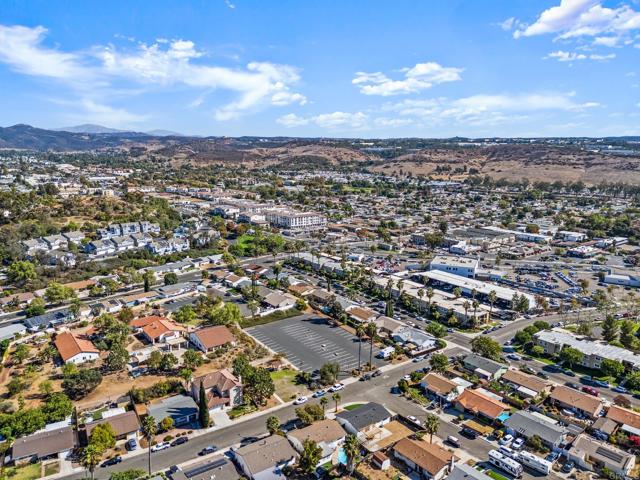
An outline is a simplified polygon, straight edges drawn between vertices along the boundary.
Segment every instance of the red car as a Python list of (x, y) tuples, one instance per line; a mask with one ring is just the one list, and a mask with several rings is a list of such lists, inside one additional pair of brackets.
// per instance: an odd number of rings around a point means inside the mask
[(582, 391), (591, 395), (598, 397), (599, 395), (599, 391), (592, 387), (588, 386), (583, 386), (582, 389)]

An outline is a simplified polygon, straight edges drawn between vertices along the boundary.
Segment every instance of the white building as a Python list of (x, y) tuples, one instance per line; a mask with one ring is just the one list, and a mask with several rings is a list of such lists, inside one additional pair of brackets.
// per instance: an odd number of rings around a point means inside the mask
[(313, 212), (276, 211), (270, 210), (265, 213), (265, 219), (270, 225), (284, 230), (295, 232), (304, 232), (320, 230), (326, 228), (327, 223), (326, 216)]
[(430, 264), (430, 270), (444, 271), (453, 274), (467, 278), (475, 278), (478, 268), (479, 263), (477, 259), (463, 257), (444, 255), (437, 255), (432, 260)]

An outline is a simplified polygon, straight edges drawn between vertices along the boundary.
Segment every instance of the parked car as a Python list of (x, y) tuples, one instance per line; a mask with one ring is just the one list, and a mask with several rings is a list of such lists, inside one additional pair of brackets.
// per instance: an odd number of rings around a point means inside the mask
[(563, 473), (571, 473), (575, 466), (574, 462), (570, 461), (564, 464), (561, 469)]
[(446, 442), (453, 446), (454, 447), (459, 448), (460, 446), (459, 439), (456, 437), (451, 435), (447, 437)]
[(576, 377), (576, 375), (572, 370), (566, 369), (562, 371), (563, 374), (572, 377)]
[(617, 386), (612, 389), (614, 392), (621, 393), (627, 393), (629, 392), (628, 389), (625, 388), (621, 386)]
[(328, 390), (331, 392), (336, 392), (341, 390), (344, 388), (344, 384), (340, 383), (336, 383)]
[(558, 452), (551, 452), (544, 458), (548, 461), (553, 463), (554, 462), (560, 457), (560, 453)]
[(205, 447), (197, 453), (199, 454), (197, 455), (202, 456), (207, 455), (216, 452), (218, 449), (218, 447), (214, 445), (210, 445)]
[(530, 374), (535, 374), (535, 370), (534, 370), (530, 367), (524, 364), (520, 365), (519, 369), (524, 372)]
[(405, 375), (401, 378), (406, 381), (411, 381), (411, 376), (408, 374)]
[(172, 447), (181, 445), (188, 442), (189, 440), (189, 438), (185, 436), (183, 436), (176, 439), (170, 444)]
[(137, 439), (131, 438), (125, 443), (125, 446), (126, 450), (131, 451), (135, 450), (138, 448), (138, 444), (136, 440)]
[(367, 381), (371, 379), (372, 378), (371, 374), (368, 373), (363, 375), (358, 379), (361, 381)]
[(580, 386), (574, 383), (570, 382), (566, 382), (565, 385), (566, 386), (570, 388), (577, 389), (575, 390), (580, 390)]
[(548, 381), (549, 377), (548, 375), (541, 371), (540, 371), (536, 373), (537, 376)]
[(610, 386), (610, 385), (607, 381), (599, 380), (594, 380), (593, 383), (596, 386), (603, 388), (609, 388)]
[(378, 369), (376, 370), (375, 371), (371, 373), (372, 377), (377, 377), (381, 375), (383, 373)]
[(507, 434), (500, 439), (498, 443), (501, 445), (507, 445), (513, 441), (514, 439), (513, 435), (509, 434)]
[(169, 442), (161, 442), (151, 447), (151, 451), (154, 452), (156, 452), (170, 448), (170, 446), (171, 446)]
[(422, 426), (422, 422), (419, 419), (412, 415), (409, 415), (407, 418), (413, 423), (418, 426)]
[(515, 450), (518, 450), (524, 447), (525, 441), (524, 439), (519, 437), (511, 444), (511, 448)]
[(521, 360), (522, 357), (519, 354), (515, 353), (511, 353), (506, 356), (506, 357), (511, 360), (517, 361)]
[(322, 397), (326, 394), (326, 390), (325, 392), (324, 388), (313, 393), (312, 397), (314, 398), (318, 398)]
[(115, 456), (103, 462), (101, 465), (102, 468), (118, 464), (122, 462), (122, 457), (120, 456)]
[(582, 389), (582, 391), (591, 395), (598, 397), (599, 395), (599, 391), (592, 387), (588, 386), (583, 386)]
[(472, 439), (476, 439), (478, 437), (478, 433), (475, 431), (467, 427), (464, 427), (461, 431), (460, 433), (468, 438)]
[(295, 405), (300, 405), (305, 403), (309, 400), (308, 399), (306, 396), (299, 396), (294, 402)]

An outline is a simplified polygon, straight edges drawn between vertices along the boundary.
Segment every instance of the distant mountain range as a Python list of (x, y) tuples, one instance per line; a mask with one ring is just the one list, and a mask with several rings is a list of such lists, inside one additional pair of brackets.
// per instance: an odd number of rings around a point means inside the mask
[(152, 136), (186, 136), (176, 132), (166, 130), (158, 129), (145, 132), (138, 132), (127, 130), (114, 129), (100, 125), (92, 124), (83, 124), (81, 125), (51, 129), (54, 131), (60, 131), (73, 133), (96, 134), (112, 134), (135, 133), (139, 134), (142, 133)]

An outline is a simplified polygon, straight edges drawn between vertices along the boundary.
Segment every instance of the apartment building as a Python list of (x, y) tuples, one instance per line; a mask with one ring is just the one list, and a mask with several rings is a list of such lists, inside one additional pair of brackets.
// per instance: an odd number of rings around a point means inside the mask
[(327, 220), (324, 215), (314, 212), (276, 211), (270, 210), (265, 213), (265, 219), (270, 225), (284, 230), (295, 232), (307, 232), (325, 229), (327, 225)]

